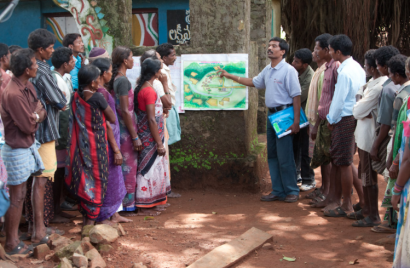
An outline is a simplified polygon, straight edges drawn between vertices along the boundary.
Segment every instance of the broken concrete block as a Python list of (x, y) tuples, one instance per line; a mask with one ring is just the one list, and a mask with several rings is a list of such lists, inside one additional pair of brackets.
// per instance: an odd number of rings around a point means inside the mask
[(68, 259), (66, 258), (62, 258), (61, 262), (59, 266), (59, 268), (72, 268), (72, 266)]
[(148, 267), (142, 264), (144, 263), (134, 263), (132, 267), (130, 268), (146, 268)]
[(90, 260), (90, 268), (104, 268), (106, 267), (106, 263), (105, 262), (99, 253), (96, 249), (93, 249), (89, 251), (84, 255)]
[(63, 248), (62, 248), (54, 254), (54, 259), (55, 261), (59, 261), (63, 259), (64, 258), (70, 258), (78, 248), (80, 245), (81, 247), (81, 241), (77, 241), (73, 243)]
[(74, 252), (72, 259), (74, 267), (75, 266), (80, 268), (81, 267), (87, 267), (88, 265), (88, 258), (82, 255), (75, 253)]
[(57, 251), (64, 247), (65, 247), (73, 243), (71, 240), (63, 236), (61, 236), (57, 234), (52, 234), (49, 238), (48, 245), (51, 250), (53, 250)]
[(83, 252), (87, 252), (93, 249), (94, 249), (94, 247), (90, 242), (90, 241), (89, 237), (85, 237), (89, 240), (88, 241), (84, 238), (81, 242), (81, 245)]
[(89, 234), (92, 228), (93, 230), (94, 226), (95, 225), (85, 225), (87, 226), (83, 226), (82, 231), (82, 238), (87, 237), (89, 237)]
[(105, 243), (111, 243), (118, 239), (119, 235), (117, 230), (109, 225), (101, 224), (102, 225), (97, 225), (92, 228), (89, 233), (89, 235), (91, 242), (96, 244)]
[(97, 247), (100, 254), (103, 255), (104, 255), (108, 254), (113, 251), (113, 247), (111, 245), (105, 244), (99, 244)]
[(42, 244), (34, 248), (33, 254), (36, 259), (40, 260), (44, 260), (45, 256), (49, 254), (51, 250), (50, 249), (46, 244)]
[(68, 231), (70, 234), (78, 234), (82, 232), (82, 231), (80, 227), (76, 227), (71, 229)]

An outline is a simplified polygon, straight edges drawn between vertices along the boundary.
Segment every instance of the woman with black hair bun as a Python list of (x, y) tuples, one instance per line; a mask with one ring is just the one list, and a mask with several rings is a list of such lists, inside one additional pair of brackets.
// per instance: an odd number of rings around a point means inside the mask
[(137, 176), (136, 199), (136, 205), (139, 209), (138, 214), (144, 216), (160, 215), (160, 211), (164, 210), (163, 206), (167, 204), (167, 193), (171, 192), (169, 177), (168, 161), (165, 156), (166, 154), (164, 135), (164, 126), (163, 107), (160, 96), (155, 91), (153, 84), (154, 80), (160, 78), (162, 65), (160, 60), (151, 58), (147, 58), (142, 63), (139, 83), (135, 90), (134, 101), (134, 105), (138, 120), (138, 133), (144, 146), (143, 150), (139, 154), (138, 163), (139, 161)]
[[(133, 55), (130, 49), (126, 47), (120, 46), (114, 49), (112, 53), (112, 78), (108, 85), (108, 88), (115, 100), (116, 111), (120, 127), (120, 134), (121, 152), (124, 157), (122, 167), (123, 175), (127, 193), (123, 201), (123, 211), (132, 212), (136, 210), (135, 202), (136, 182), (136, 178), (138, 162), (138, 151), (142, 150), (142, 144), (137, 133), (137, 120), (134, 111), (134, 105), (133, 101), (134, 97), (134, 92), (131, 85), (126, 76), (127, 69), (133, 68)], [(127, 213), (127, 216), (134, 216), (137, 214)]]
[(78, 91), (74, 94), (69, 126), (68, 151), (68, 163), (66, 167), (66, 175), (65, 182), (68, 187), (69, 191), (77, 197), (79, 202), (79, 210), (83, 216), (83, 227), (86, 225), (94, 225), (99, 215), (105, 197), (108, 180), (108, 157), (107, 134), (107, 127), (106, 120), (111, 123), (115, 123), (116, 119), (115, 115), (102, 94), (97, 92), (100, 79), (100, 72), (98, 68), (92, 65), (86, 65), (81, 68), (78, 73), (79, 85)]

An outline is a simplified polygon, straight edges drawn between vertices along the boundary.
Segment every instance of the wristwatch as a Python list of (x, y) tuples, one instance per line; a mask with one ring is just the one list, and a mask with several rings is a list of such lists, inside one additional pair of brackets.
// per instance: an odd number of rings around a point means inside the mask
[(38, 114), (35, 112), (34, 113), (36, 116), (36, 123), (38, 123), (40, 118)]

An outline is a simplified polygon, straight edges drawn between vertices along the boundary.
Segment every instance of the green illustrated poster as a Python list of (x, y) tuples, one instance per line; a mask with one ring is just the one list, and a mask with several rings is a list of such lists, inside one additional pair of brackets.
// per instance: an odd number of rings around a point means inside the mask
[(192, 54), (181, 56), (182, 66), (181, 82), (182, 86), (183, 101), (183, 110), (248, 110), (248, 91), (247, 87), (227, 78), (219, 76), (218, 71), (222, 70), (239, 77), (247, 77), (248, 73), (248, 54)]

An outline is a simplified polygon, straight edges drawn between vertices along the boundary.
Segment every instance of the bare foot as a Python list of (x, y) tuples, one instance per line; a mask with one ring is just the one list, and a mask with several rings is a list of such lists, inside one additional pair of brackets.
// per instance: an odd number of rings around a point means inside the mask
[(104, 221), (97, 223), (100, 224), (104, 224), (109, 225), (113, 227), (116, 226), (116, 223), (109, 220), (104, 220)]
[(151, 209), (155, 211), (160, 211), (161, 212), (166, 210), (166, 208), (158, 206), (154, 207)]
[(139, 216), (138, 212), (138, 208), (136, 211), (125, 211), (119, 212), (119, 215), (125, 217), (132, 217)]
[(151, 209), (140, 208), (138, 211), (138, 215), (141, 216), (158, 216), (162, 213), (161, 212), (153, 211), (155, 210)]
[(118, 212), (116, 213), (111, 217), (111, 221), (115, 223), (125, 223), (132, 222), (132, 220), (130, 219), (126, 219), (128, 218), (122, 217)]
[(49, 222), (54, 223), (69, 223), (72, 221), (68, 219), (68, 218), (60, 216), (61, 215), (55, 215), (53, 219)]
[(182, 196), (179, 194), (171, 191), (171, 193), (167, 195), (169, 198), (179, 198)]
[(169, 203), (167, 203), (163, 205), (158, 205), (157, 207), (167, 208), (168, 207), (172, 205)]

